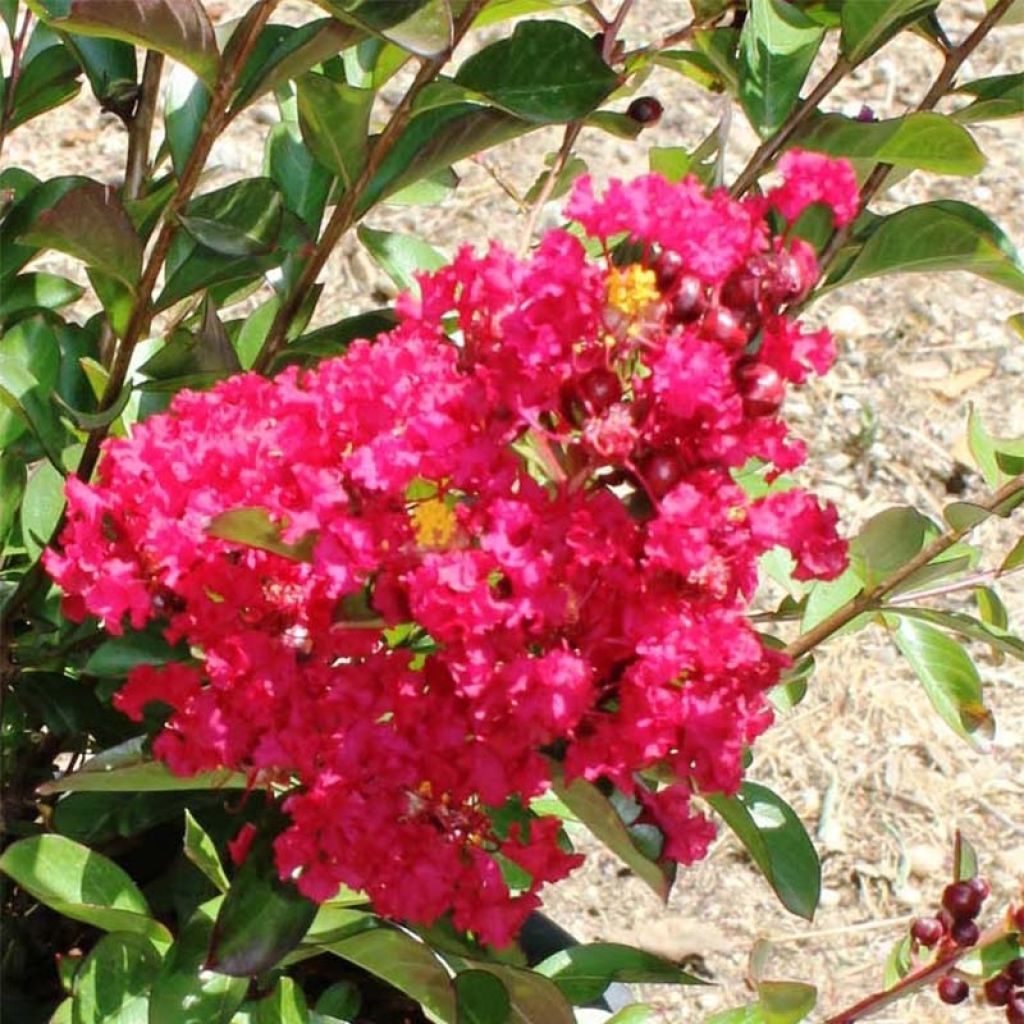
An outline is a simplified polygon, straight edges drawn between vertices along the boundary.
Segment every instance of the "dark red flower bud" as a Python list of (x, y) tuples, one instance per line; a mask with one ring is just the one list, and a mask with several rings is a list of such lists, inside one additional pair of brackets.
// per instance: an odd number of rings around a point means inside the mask
[(969, 987), (966, 981), (947, 974), (939, 980), (937, 987), (939, 997), (942, 1002), (953, 1005), (963, 1002), (969, 996)]
[(699, 319), (707, 307), (707, 300), (703, 282), (694, 275), (684, 275), (679, 278), (677, 286), (669, 303), (669, 319), (678, 323), (688, 323)]
[(983, 988), (986, 1001), (992, 1006), (1001, 1007), (1008, 1004), (1014, 990), (1013, 982), (1003, 972), (986, 981)]
[(969, 919), (961, 919), (954, 922), (953, 926), (950, 931), (951, 938), (958, 947), (964, 948), (972, 946), (976, 944), (980, 936), (980, 930), (975, 922)]
[(622, 389), (618, 376), (612, 371), (607, 369), (599, 368), (589, 372), (578, 383), (578, 394), (593, 416), (603, 412), (622, 397)]
[(768, 364), (750, 361), (743, 361), (736, 367), (736, 380), (738, 389), (744, 400), (744, 410), (751, 416), (767, 416), (774, 415), (782, 404), (785, 393), (785, 385), (779, 373)]
[(973, 918), (979, 913), (984, 898), (966, 880), (949, 884), (943, 891), (942, 902), (943, 907), (951, 913), (956, 919)]
[(638, 123), (644, 126), (655, 124), (661, 117), (663, 113), (663, 105), (653, 96), (643, 96), (633, 100), (627, 109), (627, 116)]
[(921, 945), (930, 948), (937, 944), (945, 933), (945, 929), (940, 921), (933, 917), (929, 918), (917, 919), (913, 922), (911, 929), (911, 935)]

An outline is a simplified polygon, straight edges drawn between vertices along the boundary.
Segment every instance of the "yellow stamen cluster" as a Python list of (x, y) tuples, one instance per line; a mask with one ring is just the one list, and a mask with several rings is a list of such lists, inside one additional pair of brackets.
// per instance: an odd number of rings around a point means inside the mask
[(440, 499), (434, 498), (419, 503), (410, 513), (418, 545), (423, 548), (443, 549), (450, 544), (456, 528), (456, 518), (454, 512)]
[(630, 317), (636, 316), (661, 297), (657, 284), (656, 276), (653, 271), (638, 264), (633, 264), (625, 268), (613, 268), (607, 278), (607, 299), (609, 306)]

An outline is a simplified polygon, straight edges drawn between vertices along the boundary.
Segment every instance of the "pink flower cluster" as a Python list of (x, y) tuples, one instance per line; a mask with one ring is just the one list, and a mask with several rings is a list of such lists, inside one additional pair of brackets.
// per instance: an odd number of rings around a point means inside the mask
[[(563, 848), (558, 820), (529, 812), (530, 799), (548, 790), (555, 761), (567, 779), (608, 780), (635, 798), (665, 836), (664, 857), (686, 864), (704, 855), (714, 827), (690, 804), (693, 793), (736, 790), (744, 749), (772, 720), (764, 692), (778, 680), (786, 659), (763, 644), (746, 619), (760, 553), (778, 544), (792, 551), (800, 578), (831, 578), (845, 567), (834, 511), (799, 489), (750, 499), (732, 473), (757, 457), (774, 473), (803, 459), (779, 415), (786, 384), (826, 370), (835, 355), (827, 332), (807, 332), (783, 313), (817, 278), (812, 250), (771, 234), (765, 219), (773, 196), (742, 201), (650, 175), (595, 196), (587, 179), (577, 186), (567, 210), (603, 255), (594, 260), (577, 234), (553, 230), (527, 261), (493, 245), (484, 256), (463, 249), (449, 267), (420, 279), (421, 295), (399, 300), (400, 326), (306, 372), (292, 368), (272, 380), (243, 373), (203, 393), (183, 392), (125, 439), (108, 439), (95, 485), (69, 480), (67, 527), (45, 565), (64, 589), (69, 616), (97, 615), (112, 634), (157, 620), (171, 642), (187, 641), (192, 661), (134, 668), (116, 703), (136, 720), (154, 700), (171, 710), (153, 749), (179, 775), (227, 766), (291, 788), (284, 805), (292, 823), (275, 841), (279, 872), (315, 900), (328, 900), (342, 883), (368, 893), (380, 913), (427, 923), (446, 913), (490, 944), (506, 944), (538, 901), (537, 890), (580, 862)], [(820, 186), (821, 175), (843, 182), (842, 166), (814, 164), (815, 184), (796, 160), (777, 196), (786, 217), (822, 197), (844, 211), (854, 198)], [(239, 539), (237, 509), (277, 539), (255, 545)], [(670, 771), (672, 785), (651, 782), (654, 765)], [(624, 233), (631, 255), (611, 249)]]

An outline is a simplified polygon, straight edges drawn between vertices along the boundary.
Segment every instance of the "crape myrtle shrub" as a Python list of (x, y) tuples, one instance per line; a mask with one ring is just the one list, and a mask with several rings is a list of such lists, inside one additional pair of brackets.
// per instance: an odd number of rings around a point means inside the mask
[[(240, 21), (216, 26), (198, 1), (46, 2), (0, 10), (10, 35), (0, 139), (88, 86), (128, 127), (123, 181), (2, 171), (0, 393), (4, 624), (5, 1010), (25, 1020), (569, 1021), (616, 980), (700, 983), (677, 965), (623, 945), (575, 946), (542, 958), (526, 937), (544, 888), (580, 864), (569, 833), (584, 825), (660, 894), (709, 847), (718, 819), (734, 830), (790, 912), (813, 916), (821, 872), (807, 832), (780, 795), (744, 777), (754, 739), (804, 696), (817, 646), (848, 625), (887, 627), (949, 727), (979, 745), (994, 727), (966, 641), (1022, 657), (992, 582), (1024, 563), (1024, 546), (982, 554), (965, 538), (990, 515), (1008, 516), (1024, 494), (1024, 443), (994, 436), (972, 415), (969, 441), (992, 493), (947, 507), (941, 524), (908, 507), (884, 511), (847, 544), (833, 509), (786, 477), (805, 457), (785, 423), (785, 393), (835, 361), (830, 334), (801, 325), (799, 312), (826, 288), (901, 269), (964, 269), (1024, 294), (1024, 271), (1009, 240), (983, 211), (944, 200), (877, 215), (869, 205), (890, 178), (913, 170), (972, 175), (983, 163), (970, 125), (1021, 113), (1022, 74), (962, 82), (963, 61), (1018, 12), (1002, 0), (951, 41), (938, 2), (701, 2), (663, 39), (624, 38), (631, 3), (333, 1), (304, 24), (275, 24), (273, 2), (257, 3)], [(564, 141), (532, 189), (521, 252), (483, 238), (447, 262), (418, 238), (360, 230), (368, 251), (405, 289), (394, 306), (310, 330), (326, 257), (366, 212), (389, 201), (460, 200), (452, 163), (542, 126), (561, 123)], [(1012, 1023), (1024, 1018), (1019, 906), (982, 914), (990, 892), (963, 837), (936, 917), (918, 920), (894, 951), (883, 990), (828, 1020), (854, 1021), (927, 984), (948, 1004), (976, 995)], [(572, 150), (583, 130), (635, 136), (663, 111), (639, 86), (660, 65), (734, 98), (764, 141), (733, 183), (723, 181), (723, 129), (696, 148), (651, 150), (652, 174), (602, 187), (583, 174)], [(886, 122), (827, 113), (829, 92), (901, 31), (922, 33), (936, 48), (938, 76), (915, 110)], [(266, 136), (265, 174), (209, 191), (201, 180), (213, 143), (247, 105), (271, 92), (281, 114)], [(815, 1010), (810, 985), (756, 980), (757, 1002), (714, 1019), (798, 1022)], [(30, 265), (49, 249), (84, 263), (98, 315), (79, 323), (80, 285)], [(787, 588), (783, 604), (750, 611), (765, 568)], [(564, 226), (532, 239), (537, 211), (565, 193)], [(453, 45), (487, 25), (494, 40), (453, 69)], [(379, 126), (373, 100), (397, 74), (406, 92)], [(978, 590), (977, 618), (928, 599)], [(805, 80), (830, 36), (839, 56)]]

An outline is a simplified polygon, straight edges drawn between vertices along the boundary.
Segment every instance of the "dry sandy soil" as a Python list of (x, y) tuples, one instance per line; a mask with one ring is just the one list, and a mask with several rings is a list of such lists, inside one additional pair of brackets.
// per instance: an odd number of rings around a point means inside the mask
[[(744, 976), (754, 940), (771, 943), (767, 977), (810, 980), (821, 988), (819, 1020), (880, 986), (883, 960), (911, 916), (931, 910), (949, 873), (954, 829), (961, 828), (976, 845), (993, 888), (992, 911), (1018, 893), (1024, 880), (1024, 678), (1020, 663), (995, 664), (983, 650), (976, 651), (999, 730), (989, 753), (977, 754), (952, 735), (928, 707), (922, 692), (879, 627), (827, 644), (806, 700), (758, 743), (750, 775), (787, 795), (814, 835), (825, 867), (822, 905), (812, 925), (786, 915), (730, 835), (721, 835), (704, 864), (681, 874), (667, 908), (603, 851), (549, 899), (549, 912), (583, 939), (625, 939), (677, 957), (700, 956), (719, 985), (704, 989), (643, 991), (665, 1022), (686, 1024), (745, 1000)], [(969, 400), (974, 402), (994, 434), (1024, 435), (1024, 343), (1005, 322), (1023, 304), (1021, 298), (964, 274), (864, 282), (828, 297), (808, 314), (831, 324), (841, 342), (841, 358), (832, 373), (789, 401), (788, 412), (812, 451), (804, 479), (840, 505), (848, 533), (888, 504), (907, 503), (938, 516), (957, 463), (968, 459), (962, 439)], [(544, 155), (557, 148), (561, 132), (551, 129), (459, 167), (463, 180), (457, 197), (441, 208), (380, 210), (370, 224), (418, 233), (449, 254), (458, 242), (517, 238), (527, 219), (508, 191), (526, 192)], [(881, 210), (924, 199), (953, 197), (977, 203), (992, 214), (1020, 248), (1024, 241), (1024, 121), (1002, 121), (976, 129), (990, 162), (984, 172), (971, 180), (912, 175), (876, 204)], [(120, 126), (82, 99), (12, 136), (6, 159), (44, 176), (74, 171), (116, 181), (125, 139)], [(696, 145), (715, 122), (721, 103), (670, 72), (657, 72), (642, 89), (662, 99), (666, 116), (635, 143), (588, 131), (579, 150), (599, 177), (645, 171), (648, 145)], [(908, 37), (859, 69), (826, 105), (851, 114), (867, 103), (883, 118), (912, 109), (938, 68), (937, 56), (922, 41)], [(327, 321), (375, 305), (370, 294), (390, 288), (352, 239), (335, 256), (318, 318)], [(213, 182), (258, 171), (261, 137), (274, 108), (265, 102), (242, 117), (214, 154), (222, 169)], [(968, 63), (963, 78), (1024, 70), (1023, 26), (999, 29)], [(878, 1015), (878, 1022), (982, 1021), (1002, 1018), (973, 1001), (956, 1008), (941, 1007), (929, 992)], [(686, 21), (686, 5), (665, 0), (638, 0), (624, 31), (628, 41), (641, 42)], [(947, 0), (940, 10), (957, 39), (982, 12), (981, 0)], [(738, 115), (729, 142), (729, 166), (735, 173), (756, 140)], [(1013, 531), (1004, 524), (985, 533), (991, 566), (1009, 546)], [(1005, 596), (1018, 628), (1024, 627), (1024, 589), (1016, 578), (1005, 583)], [(983, 492), (980, 477), (968, 470), (966, 498)], [(216, 17), (227, 18), (240, 4), (217, 5)], [(554, 206), (540, 220), (555, 222)]]

